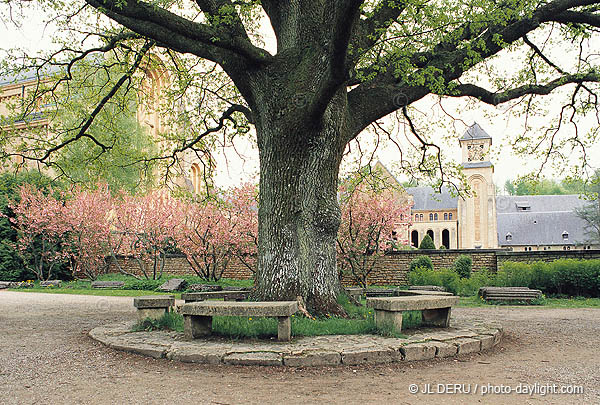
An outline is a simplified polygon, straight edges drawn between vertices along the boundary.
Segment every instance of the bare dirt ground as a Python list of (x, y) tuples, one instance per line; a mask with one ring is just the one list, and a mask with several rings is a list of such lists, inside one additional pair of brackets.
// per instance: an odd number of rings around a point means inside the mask
[[(600, 404), (600, 309), (551, 309), (524, 307), (459, 308), (453, 311), (453, 318), (472, 318), (502, 321), (505, 331), (504, 341), (492, 351), (452, 359), (398, 364), (394, 365), (304, 369), (194, 365), (153, 359), (115, 351), (91, 340), (86, 333), (94, 327), (111, 322), (131, 319), (134, 313), (131, 298), (4, 292), (0, 293), (0, 404), (106, 403), (271, 404), (339, 403), (346, 404), (404, 404), (427, 403), (460, 404)], [(539, 385), (556, 384), (557, 388), (573, 385), (584, 387), (584, 395), (496, 394), (481, 395), (482, 389), (491, 388), (488, 384), (516, 389), (519, 383)], [(437, 384), (461, 384), (470, 394), (447, 393), (452, 387)], [(410, 394), (410, 384), (417, 384), (420, 389), (446, 393)]]

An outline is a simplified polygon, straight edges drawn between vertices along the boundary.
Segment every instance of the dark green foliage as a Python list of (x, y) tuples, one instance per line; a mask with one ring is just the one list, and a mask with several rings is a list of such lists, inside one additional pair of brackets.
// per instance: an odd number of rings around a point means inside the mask
[(409, 267), (409, 271), (411, 272), (418, 268), (422, 268), (426, 269), (433, 270), (434, 268), (432, 261), (428, 256), (422, 255), (420, 255), (411, 261)]
[(562, 259), (549, 263), (540, 262), (530, 263), (505, 262), (498, 272), (497, 281), (498, 285), (513, 286), (525, 286), (535, 289), (540, 289), (546, 294), (563, 294), (569, 296), (577, 296), (600, 297), (600, 260), (587, 260)]
[(493, 274), (489, 273), (487, 269), (483, 269), (473, 274), (471, 278), (462, 278), (452, 269), (430, 270), (421, 268), (409, 273), (409, 281), (411, 285), (433, 285), (442, 286), (454, 294), (462, 296), (471, 296), (476, 294), (480, 287), (494, 285), (495, 282)]
[(472, 260), (470, 256), (464, 255), (460, 255), (454, 263), (454, 268), (457, 274), (462, 278), (470, 278), (472, 270)]
[(419, 249), (435, 249), (435, 245), (432, 239), (429, 235), (425, 235), (421, 242), (419, 246)]

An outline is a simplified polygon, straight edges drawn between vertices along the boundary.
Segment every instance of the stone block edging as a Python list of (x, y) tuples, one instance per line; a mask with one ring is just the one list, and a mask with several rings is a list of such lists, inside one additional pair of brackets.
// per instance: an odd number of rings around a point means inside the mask
[(211, 339), (184, 340), (182, 333), (161, 331), (143, 332), (131, 332), (132, 322), (125, 322), (97, 327), (88, 332), (91, 338), (111, 348), (155, 358), (164, 358), (174, 361), (207, 364), (280, 366), (298, 367), (398, 363), (413, 361), (439, 359), (465, 354), (487, 351), (500, 343), (504, 331), (500, 325), (485, 324), (478, 321), (463, 321), (448, 329), (426, 329), (417, 333), (412, 332), (407, 339), (392, 338), (372, 335), (332, 335), (294, 338), (292, 342), (287, 343), (264, 341), (254, 342)]

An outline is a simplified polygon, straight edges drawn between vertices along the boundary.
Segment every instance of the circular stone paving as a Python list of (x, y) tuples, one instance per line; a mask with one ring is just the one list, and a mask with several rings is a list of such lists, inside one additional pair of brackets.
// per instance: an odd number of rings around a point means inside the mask
[(297, 367), (372, 364), (424, 360), (448, 357), (487, 350), (498, 344), (502, 337), (502, 327), (496, 324), (484, 323), (480, 321), (455, 321), (452, 328), (425, 328), (403, 331), (407, 338), (392, 338), (373, 335), (332, 335), (294, 338), (291, 342), (283, 342), (260, 340), (242, 340), (236, 341), (220, 338), (199, 339), (191, 341), (184, 339), (183, 333), (159, 331), (143, 332), (131, 332), (134, 322), (119, 323), (95, 328), (88, 333), (92, 338), (114, 349), (135, 353), (156, 358), (166, 358), (174, 361), (213, 364), (281, 366)]

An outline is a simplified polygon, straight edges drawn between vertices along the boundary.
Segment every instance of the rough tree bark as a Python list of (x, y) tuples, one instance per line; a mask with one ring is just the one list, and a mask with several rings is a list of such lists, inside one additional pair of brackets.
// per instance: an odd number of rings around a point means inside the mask
[[(316, 100), (314, 94), (304, 92), (300, 89), (289, 88), (290, 81), (286, 79), (288, 90), (274, 93), (281, 84), (282, 70), (278, 69), (275, 75), (260, 76), (254, 82), (253, 94), (257, 95), (257, 101), (253, 108), (260, 156), (260, 190), (258, 267), (256, 277), (256, 298), (267, 300), (294, 300), (299, 296), (303, 297), (309, 311), (318, 314), (342, 314), (343, 310), (337, 303), (337, 296), (341, 288), (336, 265), (336, 237), (340, 222), (340, 211), (337, 199), (339, 167), (345, 147), (347, 99), (345, 89), (340, 89), (328, 103), (323, 114), (315, 116), (312, 109)], [(296, 64), (291, 73), (296, 77), (302, 77), (303, 88), (311, 88), (310, 84), (321, 79), (319, 72), (309, 68), (310, 63)]]

